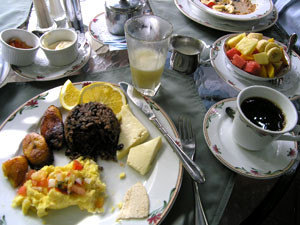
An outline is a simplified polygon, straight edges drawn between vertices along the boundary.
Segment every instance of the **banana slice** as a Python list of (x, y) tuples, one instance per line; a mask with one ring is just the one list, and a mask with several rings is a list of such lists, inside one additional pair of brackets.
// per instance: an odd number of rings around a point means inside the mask
[(265, 48), (266, 46), (269, 42), (267, 40), (263, 39), (261, 40), (259, 40), (257, 44), (256, 48), (260, 53), (265, 51)]
[(233, 14), (235, 9), (233, 5), (228, 5), (230, 4), (226, 5), (225, 4), (225, 9), (228, 13)]
[(282, 57), (282, 53), (281, 49), (277, 47), (272, 47), (274, 48), (269, 49), (267, 53), (270, 62), (275, 63), (280, 61)]
[(272, 48), (274, 47), (281, 48), (278, 46), (279, 45), (274, 42), (270, 42), (266, 45), (265, 50), (265, 52), (267, 52)]
[(254, 38), (258, 40), (261, 40), (263, 38), (263, 34), (261, 33), (250, 33), (246, 36), (249, 38)]

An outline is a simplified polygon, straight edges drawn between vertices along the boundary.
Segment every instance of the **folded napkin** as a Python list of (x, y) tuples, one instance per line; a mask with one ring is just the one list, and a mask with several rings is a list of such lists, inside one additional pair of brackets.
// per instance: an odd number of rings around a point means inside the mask
[(5, 29), (10, 28), (16, 28), (21, 25), (25, 22), (29, 15), (30, 9), (32, 4), (32, 0), (1, 0), (0, 15), (0, 32)]
[[(233, 185), (234, 174), (216, 160), (209, 150), (204, 139), (203, 132), (203, 119), (206, 112), (206, 109), (198, 93), (192, 77), (180, 74), (170, 70), (166, 69), (162, 77), (162, 86), (157, 95), (152, 99), (159, 104), (177, 126), (177, 116), (182, 114), (191, 115), (193, 127), (197, 140), (197, 147), (196, 162), (204, 171), (207, 180), (205, 184), (200, 185), (200, 193), (209, 224), (213, 225), (218, 224), (228, 201)], [(63, 78), (55, 81), (43, 82), (10, 83), (0, 89), (0, 101), (2, 105), (0, 116), (0, 123), (2, 123), (16, 108), (36, 95), (49, 89), (63, 84), (69, 78)], [(168, 225), (185, 224), (193, 224), (194, 206), (194, 201), (191, 181), (187, 173), (184, 173), (182, 186), (176, 201), (162, 224)], [(70, 78), (72, 82), (81, 81), (106, 81), (116, 83), (122, 81), (131, 82), (130, 68), (128, 66), (120, 69), (97, 73), (87, 74), (81, 74)]]

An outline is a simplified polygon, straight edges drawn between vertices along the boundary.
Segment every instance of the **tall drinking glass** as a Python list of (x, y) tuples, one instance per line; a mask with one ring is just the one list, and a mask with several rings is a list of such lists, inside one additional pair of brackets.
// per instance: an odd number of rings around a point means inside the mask
[(152, 15), (144, 15), (133, 17), (126, 21), (124, 29), (125, 29), (125, 35), (127, 43), (128, 52), (133, 85), (138, 91), (147, 96), (154, 96), (159, 88), (161, 84), (160, 80), (163, 72), (169, 47), (170, 38), (173, 31), (173, 27), (171, 23), (160, 17)]

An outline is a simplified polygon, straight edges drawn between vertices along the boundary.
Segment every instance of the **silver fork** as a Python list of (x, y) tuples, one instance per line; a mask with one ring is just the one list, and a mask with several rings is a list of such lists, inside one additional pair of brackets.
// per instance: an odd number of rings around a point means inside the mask
[[(190, 118), (189, 117), (179, 116), (178, 121), (178, 128), (181, 141), (184, 152), (193, 160), (196, 152), (196, 145), (195, 136), (194, 136)], [(195, 224), (197, 225), (201, 224), (202, 225), (208, 225), (208, 224), (202, 204), (200, 199), (198, 183), (194, 181), (191, 182), (193, 182), (193, 186), (195, 202)]]

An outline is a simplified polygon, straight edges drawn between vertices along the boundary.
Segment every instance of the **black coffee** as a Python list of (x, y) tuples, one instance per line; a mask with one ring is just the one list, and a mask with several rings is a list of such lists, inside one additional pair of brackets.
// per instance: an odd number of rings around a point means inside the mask
[(283, 129), (285, 125), (285, 117), (282, 111), (277, 105), (270, 101), (264, 98), (258, 97), (252, 97), (243, 101), (241, 105), (241, 109), (245, 116), (253, 123), (258, 126), (268, 130), (275, 131), (279, 131)]

